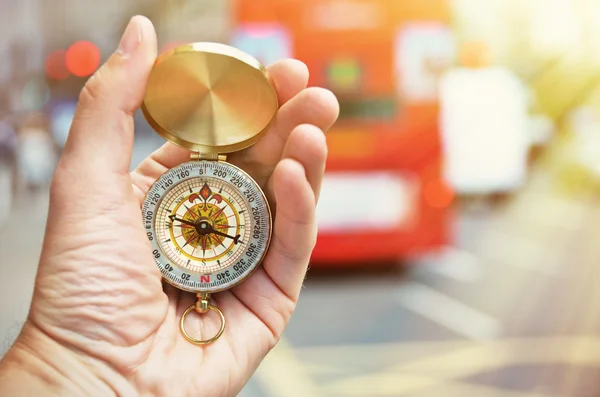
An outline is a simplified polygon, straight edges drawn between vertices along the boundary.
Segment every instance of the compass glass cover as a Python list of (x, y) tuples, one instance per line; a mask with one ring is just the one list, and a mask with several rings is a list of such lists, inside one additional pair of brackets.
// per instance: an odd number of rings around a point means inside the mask
[(167, 282), (183, 290), (194, 292), (214, 292), (230, 288), (248, 276), (262, 260), (268, 247), (271, 233), (271, 216), (265, 196), (255, 181), (240, 169), (228, 163), (213, 161), (191, 161), (169, 170), (154, 183), (147, 195), (142, 207), (146, 233), (152, 244), (155, 261)]

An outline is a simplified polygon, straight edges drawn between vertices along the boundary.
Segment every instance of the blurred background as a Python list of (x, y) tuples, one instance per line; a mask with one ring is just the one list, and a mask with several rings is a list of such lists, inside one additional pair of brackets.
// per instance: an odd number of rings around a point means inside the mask
[[(328, 134), (329, 164), (318, 213), (320, 234), (298, 309), (285, 335), (240, 395), (245, 396), (360, 396), (590, 397), (600, 395), (600, 77), (600, 1), (591, 0), (107, 0), (0, 0), (0, 323), (1, 353), (5, 352), (19, 332), (27, 312), (43, 236), (50, 178), (68, 132), (78, 94), (85, 81), (111, 53), (132, 14), (145, 14), (155, 23), (161, 51), (189, 41), (214, 41), (234, 45), (268, 64), (285, 57), (299, 58), (309, 66), (312, 84), (334, 90), (341, 104), (340, 120)], [(138, 113), (136, 117), (136, 144), (132, 167), (163, 142)]]

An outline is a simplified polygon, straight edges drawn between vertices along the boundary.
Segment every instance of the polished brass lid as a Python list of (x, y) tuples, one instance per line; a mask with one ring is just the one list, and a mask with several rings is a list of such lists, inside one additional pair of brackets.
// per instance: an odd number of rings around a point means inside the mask
[(151, 72), (142, 106), (142, 110), (148, 122), (161, 136), (175, 144), (202, 153), (227, 153), (241, 150), (255, 143), (267, 129), (277, 112), (278, 104), (277, 94), (265, 68), (253, 57), (235, 48), (226, 45), (214, 43), (192, 43), (175, 48), (159, 56)]

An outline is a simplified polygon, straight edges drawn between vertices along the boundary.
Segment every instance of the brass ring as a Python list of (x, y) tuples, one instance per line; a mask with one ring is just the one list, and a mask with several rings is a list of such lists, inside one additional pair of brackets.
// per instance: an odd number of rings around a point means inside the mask
[(217, 340), (223, 333), (225, 329), (225, 318), (222, 312), (218, 307), (211, 305), (208, 306), (208, 309), (216, 312), (219, 314), (221, 321), (221, 325), (219, 330), (216, 335), (209, 339), (205, 340), (199, 340), (192, 337), (186, 332), (184, 324), (185, 319), (189, 312), (195, 309), (196, 305), (192, 303), (185, 311), (182, 316), (180, 320), (180, 328), (182, 333), (187, 340), (192, 343), (196, 345), (204, 345), (209, 344)]

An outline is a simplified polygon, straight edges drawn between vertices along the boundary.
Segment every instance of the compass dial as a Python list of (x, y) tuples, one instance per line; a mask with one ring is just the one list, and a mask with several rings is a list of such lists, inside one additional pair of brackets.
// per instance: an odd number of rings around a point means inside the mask
[(271, 217), (268, 204), (259, 186), (243, 171), (229, 163), (213, 161), (191, 161), (169, 170), (158, 179), (150, 189), (142, 206), (146, 233), (152, 244), (154, 258), (166, 281), (184, 290), (195, 292), (214, 292), (229, 288), (241, 281), (260, 263), (267, 250), (271, 233)]

